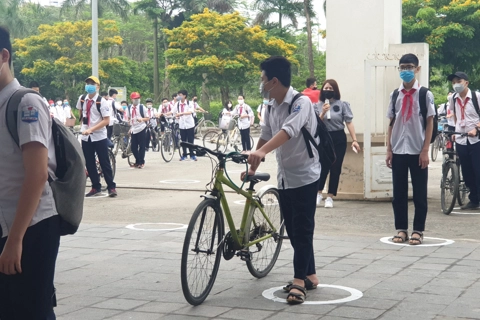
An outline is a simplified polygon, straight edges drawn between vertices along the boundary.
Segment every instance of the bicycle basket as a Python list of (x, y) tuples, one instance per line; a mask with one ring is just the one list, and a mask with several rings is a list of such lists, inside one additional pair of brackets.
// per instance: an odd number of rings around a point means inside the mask
[(232, 130), (234, 129), (236, 125), (236, 121), (233, 119), (231, 120), (230, 121), (228, 126), (228, 130)]
[(130, 125), (120, 124), (114, 124), (113, 127), (113, 135), (118, 136), (121, 134), (125, 134), (126, 135), (130, 129)]
[(205, 120), (212, 120), (212, 114), (210, 113), (204, 113), (203, 117), (204, 117)]

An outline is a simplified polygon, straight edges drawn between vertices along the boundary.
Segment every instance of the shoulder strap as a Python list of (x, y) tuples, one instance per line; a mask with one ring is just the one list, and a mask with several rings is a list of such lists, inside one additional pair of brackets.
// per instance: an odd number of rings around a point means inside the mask
[(297, 93), (293, 98), (291, 103), (288, 108), (289, 108), (288, 111), (289, 114), (291, 114), (291, 111), (292, 107), (296, 100), (302, 96), (304, 95), (301, 93)]
[(101, 112), (101, 103), (102, 97), (99, 95), (97, 98), (96, 102), (96, 106), (99, 113), (102, 119), (103, 119), (103, 116)]
[(454, 93), (452, 97), (453, 109), (454, 114), (456, 115), (456, 108), (455, 104), (456, 104), (457, 93)]
[(477, 94), (475, 91), (472, 91), (472, 102), (476, 111), (480, 118), (480, 111), (478, 99)]
[(393, 116), (391, 122), (390, 121), (390, 126), (393, 126), (394, 121), (395, 123), (396, 115), (396, 102), (398, 98), (399, 94), (399, 92), (398, 88), (393, 91), (393, 92), (391, 100), (392, 108), (392, 112)]
[(144, 108), (143, 104), (140, 104), (139, 108), (141, 116), (143, 117), (141, 118), (145, 118), (144, 112)]
[(426, 129), (427, 121), (427, 116), (428, 112), (427, 107), (427, 94), (429, 90), (429, 89), (425, 87), (421, 87), (419, 91), (419, 99), (420, 111), (422, 115), (424, 124), (424, 129)]
[(36, 94), (40, 96), (38, 92), (27, 88), (21, 87), (16, 91), (15, 91), (8, 101), (6, 111), (6, 122), (8, 131), (12, 138), (15, 142), (18, 147), (19, 145), (18, 122), (18, 111), (19, 105), (25, 94), (30, 93)]

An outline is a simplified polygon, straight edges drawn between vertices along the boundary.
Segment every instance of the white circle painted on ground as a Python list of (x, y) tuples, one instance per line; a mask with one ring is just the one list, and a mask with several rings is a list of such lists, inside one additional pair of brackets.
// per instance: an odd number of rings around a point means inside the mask
[[(137, 223), (135, 224), (131, 224), (126, 226), (127, 229), (142, 231), (170, 231), (186, 229), (188, 225), (177, 223)], [(152, 225), (161, 226), (161, 225), (170, 226), (167, 228), (155, 228), (157, 229), (149, 228), (142, 228), (142, 226), (146, 226), (148, 225)], [(172, 227), (172, 226), (178, 226), (173, 228)]]
[(465, 215), (480, 215), (480, 212), (467, 212), (463, 211), (461, 212), (453, 211), (450, 213)]
[(103, 198), (108, 197), (108, 193), (103, 192), (98, 195), (93, 196), (89, 197), (84, 197), (87, 199)]
[(198, 180), (182, 180), (178, 179), (180, 180), (164, 180), (160, 181), (160, 183), (169, 184), (193, 184), (201, 182)]
[(408, 243), (395, 243), (391, 241), (392, 237), (384, 237), (379, 240), (385, 244), (401, 246), (418, 247), (425, 247), (444, 246), (449, 245), (454, 243), (455, 241), (448, 239), (429, 237), (424, 237), (424, 243), (425, 241), (426, 240), (437, 240), (442, 242), (436, 243), (429, 243), (425, 244), (425, 243), (418, 245), (411, 245)]
[[(354, 301), (359, 299), (363, 297), (363, 293), (357, 289), (341, 286), (333, 285), (319, 284), (316, 288), (330, 288), (337, 289), (349, 292), (351, 295), (345, 298), (331, 300), (319, 301), (308, 301), (308, 300), (303, 303), (305, 305), (316, 305), (337, 304), (344, 303)], [(280, 298), (275, 296), (275, 292), (282, 290), (283, 292), (283, 286), (266, 289), (262, 294), (264, 298), (271, 300), (275, 302), (287, 303), (286, 299)]]

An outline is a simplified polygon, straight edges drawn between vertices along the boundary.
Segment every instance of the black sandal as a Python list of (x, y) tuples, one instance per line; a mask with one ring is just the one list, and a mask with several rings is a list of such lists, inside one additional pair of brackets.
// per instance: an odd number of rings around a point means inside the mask
[[(392, 242), (395, 243), (404, 243), (408, 241), (409, 241), (408, 235), (406, 230), (402, 230), (398, 231), (397, 235), (393, 236), (392, 238)], [(401, 241), (394, 241), (394, 239), (401, 239)], [(404, 236), (400, 235), (400, 233), (404, 233), (406, 235)]]
[[(305, 289), (308, 290), (312, 290), (317, 289), (317, 285), (313, 284), (313, 283), (310, 279), (306, 278), (305, 279)], [(289, 292), (293, 284), (293, 281), (289, 281), (287, 285), (283, 287), (283, 289), (285, 292)]]
[[(300, 291), (302, 293), (298, 293), (292, 292), (290, 291), (287, 297), (287, 303), (292, 305), (301, 304), (305, 302), (306, 298), (306, 289), (303, 287), (297, 285), (293, 285), (292, 283), (291, 289), (296, 289)], [(292, 297), (294, 299), (288, 299)]]
[[(423, 232), (417, 231), (413, 231), (411, 236), (410, 239), (409, 244), (412, 245), (419, 245), (423, 243), (423, 237), (424, 239)], [(412, 241), (416, 241), (416, 243), (412, 243)], [(417, 235), (420, 237), (415, 236), (413, 235)]]

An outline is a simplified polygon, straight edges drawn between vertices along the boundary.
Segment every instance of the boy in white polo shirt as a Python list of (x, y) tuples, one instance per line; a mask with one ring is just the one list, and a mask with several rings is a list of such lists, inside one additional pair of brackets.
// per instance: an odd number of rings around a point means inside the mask
[(140, 169), (144, 168), (145, 164), (146, 138), (146, 130), (147, 124), (146, 124), (149, 119), (146, 115), (146, 109), (140, 102), (140, 94), (137, 92), (132, 92), (130, 96), (132, 103), (132, 105), (128, 107), (128, 116), (131, 126), (131, 149), (136, 161), (133, 166)]
[[(182, 142), (194, 143), (194, 130), (195, 124), (193, 116), (194, 110), (194, 105), (187, 100), (188, 92), (185, 90), (179, 90), (177, 98), (178, 101), (172, 111), (177, 120), (179, 124), (180, 133)], [(179, 161), (183, 161), (187, 159), (187, 147), (183, 147), (183, 153)], [(192, 149), (189, 148), (190, 156), (191, 160), (198, 161)]]
[[(315, 289), (319, 282), (316, 275), (313, 246), (313, 238), (315, 222), (316, 198), (321, 168), (317, 150), (312, 145), (313, 157), (310, 158), (302, 132), (304, 126), (314, 138), (317, 127), (317, 121), (315, 111), (309, 98), (305, 96), (299, 96), (292, 106), (290, 114), (288, 109), (297, 93), (291, 86), (291, 64), (286, 58), (276, 56), (266, 59), (261, 65), (262, 74), (261, 91), (263, 98), (270, 101), (266, 111), (260, 139), (257, 145), (257, 150), (250, 154), (248, 160), (250, 167), (247, 175), (254, 175), (261, 161), (267, 154), (276, 149), (276, 157), (278, 165), (277, 179), (278, 183), (280, 205), (288, 235), (294, 251), (294, 277), (293, 284), (288, 286), (289, 292), (287, 302), (291, 304), (304, 303), (306, 296), (306, 289)], [(319, 138), (315, 138), (315, 142), (319, 144)]]

